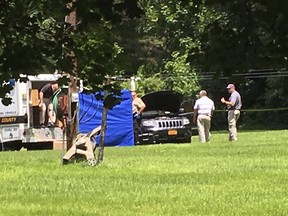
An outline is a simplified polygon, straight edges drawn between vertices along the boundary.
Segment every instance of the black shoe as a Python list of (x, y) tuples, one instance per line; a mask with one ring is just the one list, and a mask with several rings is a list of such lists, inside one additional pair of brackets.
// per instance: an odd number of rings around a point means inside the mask
[(66, 159), (62, 159), (62, 165), (67, 165), (69, 161)]
[(41, 129), (42, 128), (45, 128), (46, 127), (45, 124), (40, 124)]

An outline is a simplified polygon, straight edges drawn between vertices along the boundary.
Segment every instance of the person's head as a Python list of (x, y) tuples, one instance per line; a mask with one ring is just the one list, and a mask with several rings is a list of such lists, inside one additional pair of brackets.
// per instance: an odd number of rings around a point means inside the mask
[(132, 99), (135, 99), (137, 97), (137, 93), (134, 91), (131, 92)]
[(233, 93), (231, 92), (235, 91), (235, 87), (234, 84), (228, 84), (228, 86), (226, 88), (229, 93)]
[(53, 92), (57, 91), (59, 88), (59, 87), (58, 83), (52, 83), (51, 86)]
[(204, 96), (207, 96), (207, 92), (205, 90), (201, 90), (199, 94), (199, 96), (200, 98)]

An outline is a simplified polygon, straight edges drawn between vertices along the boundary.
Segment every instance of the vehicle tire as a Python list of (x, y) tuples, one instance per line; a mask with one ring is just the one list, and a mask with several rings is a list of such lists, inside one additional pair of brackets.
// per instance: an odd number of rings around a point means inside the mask
[(87, 161), (88, 165), (91, 166), (96, 166), (96, 159), (94, 158), (89, 158)]
[(191, 142), (191, 137), (185, 137), (182, 142), (182, 143), (186, 143), (190, 144)]

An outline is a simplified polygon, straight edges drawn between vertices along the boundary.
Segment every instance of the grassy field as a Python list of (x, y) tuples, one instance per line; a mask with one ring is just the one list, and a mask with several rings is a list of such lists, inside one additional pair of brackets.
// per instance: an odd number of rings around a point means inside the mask
[(60, 166), (61, 151), (34, 151), (0, 152), (0, 215), (90, 215), (202, 215), (288, 215), (288, 130), (276, 131), (239, 132), (239, 142), (233, 143), (227, 141), (227, 133), (212, 133), (212, 141), (208, 144), (198, 144), (198, 137), (193, 137), (192, 144), (177, 144), (151, 145), (131, 147), (105, 147), (104, 163), (96, 167), (89, 167), (84, 162)]

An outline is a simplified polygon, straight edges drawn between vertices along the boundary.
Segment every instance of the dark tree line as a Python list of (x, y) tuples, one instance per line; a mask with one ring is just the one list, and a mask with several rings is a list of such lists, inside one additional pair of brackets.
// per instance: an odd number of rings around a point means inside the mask
[[(202, 88), (207, 89), (215, 101), (218, 109), (222, 109), (218, 99), (225, 93), (225, 87), (228, 82), (234, 82), (243, 96), (244, 108), (249, 109), (272, 108), (287, 108), (287, 101), (285, 97), (288, 92), (286, 83), (287, 79), (288, 17), (287, 13), (288, 2), (284, 0), (269, 1), (265, 0), (237, 0), (233, 1), (209, 0), (182, 0), (178, 1), (164, 0), (90, 0), (86, 1), (52, 0), (30, 1), (2, 0), (0, 4), (0, 80), (5, 81), (12, 77), (18, 78), (20, 73), (31, 74), (59, 71), (69, 73), (73, 70), (73, 58), (77, 57), (77, 69), (79, 78), (83, 79), (86, 86), (95, 89), (105, 83), (107, 75), (128, 77), (132, 75), (141, 77), (142, 81), (138, 83), (140, 94), (162, 88), (179, 91), (184, 94), (186, 98), (195, 98), (196, 93)], [(243, 123), (251, 125), (256, 124), (265, 126), (272, 121), (276, 124), (287, 125), (287, 115), (285, 111), (248, 113), (243, 114)], [(65, 17), (75, 8), (77, 12), (76, 30), (65, 21)], [(9, 91), (8, 87), (2, 86), (1, 97), (5, 97), (5, 91)], [(207, 80), (207, 73), (213, 74)], [(75, 56), (68, 55), (73, 50)]]

